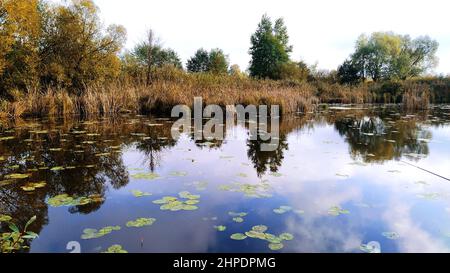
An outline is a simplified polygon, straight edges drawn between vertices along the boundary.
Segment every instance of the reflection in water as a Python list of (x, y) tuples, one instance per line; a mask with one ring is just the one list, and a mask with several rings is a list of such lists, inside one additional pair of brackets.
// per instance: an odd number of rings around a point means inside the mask
[[(178, 230), (175, 234), (190, 234), (198, 239), (194, 242), (184, 242), (183, 248), (173, 240), (172, 247), (160, 248), (146, 245), (147, 249), (128, 244), (129, 251), (200, 251), (223, 252), (243, 251), (254, 252), (269, 251), (266, 246), (257, 242), (246, 249), (229, 240), (229, 235), (222, 238), (207, 227), (218, 223), (199, 223), (200, 219), (226, 219), (227, 211), (254, 211), (255, 216), (249, 216), (247, 228), (263, 219), (270, 222), (275, 232), (283, 233), (283, 228), (296, 229), (297, 242), (286, 251), (354, 251), (361, 238), (351, 233), (367, 227), (355, 227), (366, 215), (355, 213), (351, 214), (352, 224), (340, 222), (339, 236), (352, 241), (351, 247), (339, 243), (323, 245), (323, 239), (332, 237), (323, 226), (333, 226), (333, 218), (325, 218), (327, 208), (360, 198), (363, 192), (370, 188), (340, 185), (336, 188), (329, 188), (330, 177), (319, 178), (323, 167), (332, 169), (333, 159), (344, 161), (347, 156), (356, 161), (381, 165), (402, 158), (419, 162), (430, 157), (430, 145), (435, 140), (434, 132), (439, 129), (448, 131), (448, 111), (438, 108), (431, 112), (416, 116), (402, 114), (395, 110), (388, 108), (350, 111), (330, 111), (302, 116), (285, 117), (281, 120), (279, 147), (273, 152), (261, 152), (262, 141), (248, 141), (248, 127), (242, 130), (247, 139), (235, 141), (230, 134), (222, 141), (213, 140), (195, 141), (191, 135), (187, 140), (173, 141), (170, 132), (172, 120), (125, 116), (115, 119), (76, 120), (70, 119), (17, 121), (13, 124), (2, 123), (0, 148), (0, 214), (11, 216), (16, 224), (23, 227), (30, 217), (37, 215), (37, 221), (29, 228), (48, 240), (65, 242), (79, 237), (80, 230), (95, 224), (99, 227), (117, 224), (117, 219), (130, 220), (134, 209), (136, 214), (152, 211), (151, 216), (156, 216), (161, 227), (154, 226), (154, 240), (164, 240), (173, 235), (175, 225), (169, 223), (188, 223), (183, 231)], [(175, 195), (188, 185), (198, 185), (190, 191), (206, 191), (200, 200), (200, 211), (191, 213), (199, 217), (192, 221), (187, 214), (166, 215), (148, 201), (132, 208), (134, 197), (124, 197), (124, 189), (147, 189), (159, 196)], [(216, 186), (206, 184), (230, 182), (240, 179), (259, 181), (265, 176), (278, 172), (283, 186), (274, 186), (275, 194), (271, 201), (260, 207), (251, 199), (244, 199), (234, 205), (229, 203), (228, 194), (217, 190)], [(275, 222), (272, 210), (264, 207), (272, 202), (275, 209), (277, 200), (288, 202), (319, 212), (319, 218), (306, 215), (299, 222), (287, 213), (285, 221)], [(51, 208), (45, 200), (63, 194), (75, 197), (101, 196), (104, 201), (63, 208)], [(45, 230), (54, 230), (61, 221), (97, 214), (101, 218), (77, 218), (84, 226), (66, 226), (72, 237), (61, 234), (46, 235)], [(337, 146), (335, 151), (328, 151), (327, 145), (339, 141), (328, 128), (333, 128), (348, 145), (348, 155), (341, 155)], [(144, 173), (147, 169), (168, 182), (145, 182), (131, 178), (130, 173)], [(41, 238), (34, 241), (30, 251), (64, 251), (62, 247), (53, 248)], [(26, 183), (46, 181), (46, 187), (28, 192), (22, 188)], [(300, 173), (306, 181), (322, 180), (322, 184), (296, 183)], [(116, 232), (126, 242), (135, 240), (134, 235)], [(253, 177), (245, 168), (247, 159), (257, 175)], [(19, 179), (11, 178), (10, 174), (29, 174), (29, 177)], [(311, 195), (320, 196), (324, 206), (317, 205), (317, 200), (309, 199)], [(243, 232), (227, 221), (229, 232)], [(305, 227), (315, 228), (318, 234), (314, 237)], [(351, 173), (339, 173), (340, 178), (351, 177)], [(7, 223), (2, 223), (0, 231), (7, 232)], [(192, 161), (183, 160), (185, 154), (191, 155)], [(103, 248), (115, 242), (104, 240)], [(397, 246), (392, 246), (390, 251), (403, 251)], [(310, 172), (306, 166), (318, 166)], [(139, 233), (139, 237), (145, 237), (148, 231)], [(293, 247), (302, 241), (303, 248)], [(99, 252), (93, 244), (90, 251)], [(372, 187), (379, 192), (376, 182)], [(143, 162), (137, 162), (137, 158), (144, 158)], [(337, 171), (349, 172), (348, 168)], [(309, 147), (315, 147), (312, 154)], [(232, 158), (223, 155), (233, 154)], [(241, 171), (240, 177), (234, 177)]]

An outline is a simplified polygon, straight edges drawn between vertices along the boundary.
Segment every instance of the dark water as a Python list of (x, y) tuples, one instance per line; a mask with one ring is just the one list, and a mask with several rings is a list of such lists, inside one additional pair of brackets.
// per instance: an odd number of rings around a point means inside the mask
[[(450, 182), (414, 166), (425, 169), (445, 177), (450, 178), (450, 107), (440, 106), (428, 111), (408, 115), (395, 108), (333, 109), (304, 116), (284, 116), (281, 123), (280, 147), (274, 152), (259, 152), (260, 142), (248, 140), (248, 130), (242, 127), (228, 128), (226, 141), (195, 142), (188, 135), (175, 142), (170, 136), (171, 120), (139, 116), (124, 116), (114, 119), (67, 119), (18, 120), (14, 123), (2, 123), (0, 139), (0, 214), (9, 215), (18, 226), (23, 227), (29, 218), (36, 215), (38, 219), (28, 228), (40, 235), (29, 243), (31, 252), (69, 252), (65, 246), (72, 241), (80, 242), (82, 252), (100, 252), (117, 243), (129, 252), (272, 252), (266, 240), (251, 238), (232, 240), (231, 234), (247, 232), (257, 225), (267, 225), (267, 233), (293, 235), (293, 240), (283, 242), (284, 247), (277, 252), (362, 252), (360, 245), (378, 241), (382, 252), (448, 252), (450, 248)], [(160, 209), (161, 205), (152, 202), (170, 195), (184, 201), (178, 194), (184, 190), (196, 196), (192, 210), (173, 211)], [(92, 197), (87, 204), (52, 206), (51, 198), (62, 194), (75, 198)], [(100, 238), (82, 239), (83, 230), (89, 228), (98, 230), (107, 226), (122, 227)], [(138, 228), (125, 226), (128, 222), (142, 217), (156, 219), (152, 225)], [(241, 223), (235, 222), (229, 212), (246, 213)], [(139, 190), (153, 195), (135, 197), (132, 190)], [(46, 182), (34, 190), (27, 189), (32, 182)], [(10, 174), (30, 174), (27, 178), (15, 178)], [(0, 232), (7, 232), (7, 224), (2, 222)], [(226, 226), (226, 231), (218, 231), (214, 226)]]

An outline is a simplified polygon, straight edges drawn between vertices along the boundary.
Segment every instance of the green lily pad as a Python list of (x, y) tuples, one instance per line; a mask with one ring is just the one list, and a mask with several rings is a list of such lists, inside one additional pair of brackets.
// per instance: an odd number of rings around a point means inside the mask
[(274, 251), (282, 250), (281, 249), (285, 246), (281, 243), (271, 243), (268, 245), (269, 249), (270, 249)]
[[(180, 200), (177, 197), (167, 196), (161, 199), (153, 201), (154, 204), (162, 205), (160, 207), (161, 210), (180, 211), (182, 210), (189, 211), (197, 210), (199, 208), (194, 204), (198, 204), (200, 201), (196, 199)], [(181, 196), (193, 198), (197, 198), (197, 196), (193, 196), (188, 192), (182, 192)]]
[(279, 173), (273, 172), (269, 174), (272, 176), (275, 177), (282, 177), (283, 175)]
[(347, 214), (351, 213), (347, 210), (345, 210), (339, 207), (339, 206), (335, 206), (333, 207), (328, 210), (328, 214), (332, 215), (333, 216), (338, 216), (342, 214)]
[(237, 217), (233, 218), (233, 221), (239, 223), (245, 222), (243, 221), (245, 220), (241, 217)]
[(0, 222), (8, 222), (12, 220), (12, 219), (13, 218), (8, 215), (0, 214)]
[(1, 181), (0, 182), (0, 186), (4, 186), (9, 185), (15, 182), (15, 180), (3, 180)]
[(25, 191), (33, 191), (39, 188), (42, 188), (46, 186), (46, 182), (42, 181), (44, 182), (30, 183), (28, 183), (23, 186), (21, 186), (21, 189)]
[(110, 247), (105, 251), (102, 253), (128, 253), (128, 251), (124, 250), (121, 245), (114, 245)]
[(104, 200), (103, 196), (97, 195), (91, 195), (87, 197), (74, 197), (70, 196), (67, 194), (62, 194), (49, 198), (47, 201), (48, 204), (53, 207), (72, 206), (81, 206), (86, 205), (92, 203), (96, 203), (103, 202)]
[(248, 215), (248, 213), (244, 212), (238, 212), (240, 213), (233, 212), (229, 212), (228, 214), (233, 217), (244, 217)]
[(8, 179), (23, 179), (27, 178), (31, 176), (31, 174), (26, 174), (14, 173), (12, 174), (6, 175), (5, 178)]
[(132, 178), (135, 179), (152, 180), (158, 179), (161, 177), (158, 174), (154, 173), (139, 173), (131, 175)]
[(279, 235), (279, 238), (286, 241), (290, 241), (294, 239), (294, 236), (292, 234), (288, 233), (283, 233)]
[(132, 194), (136, 197), (140, 197), (151, 196), (152, 194), (147, 192), (143, 192), (138, 190), (132, 190)]
[(111, 233), (113, 231), (117, 231), (121, 229), (121, 227), (119, 226), (108, 226), (103, 228), (102, 228), (99, 230), (88, 228), (83, 230), (83, 233), (80, 238), (85, 240), (99, 238)]
[(256, 225), (258, 226), (254, 226), (253, 225), (252, 230), (258, 232), (263, 233), (268, 230), (268, 227), (264, 225)]
[(226, 230), (226, 226), (221, 225), (219, 226), (214, 226), (215, 229), (221, 232), (222, 232)]
[(126, 226), (129, 227), (137, 227), (150, 226), (157, 220), (154, 218), (139, 218), (134, 221), (130, 221), (126, 223)]
[(231, 239), (236, 240), (243, 240), (247, 238), (248, 237), (244, 234), (240, 233), (234, 233), (236, 234), (232, 234), (230, 237)]

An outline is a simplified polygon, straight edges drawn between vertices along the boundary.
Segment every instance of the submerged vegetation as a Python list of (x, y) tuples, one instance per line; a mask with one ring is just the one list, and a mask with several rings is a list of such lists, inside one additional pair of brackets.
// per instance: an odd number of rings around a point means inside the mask
[(251, 37), (251, 60), (248, 73), (244, 72), (236, 65), (231, 65), (227, 55), (220, 49), (205, 50), (200, 48), (187, 63), (185, 71), (176, 52), (159, 44), (154, 32), (150, 30), (144, 42), (140, 43), (132, 50), (122, 51), (127, 32), (122, 26), (114, 25), (103, 27), (98, 16), (99, 11), (92, 0), (80, 0), (59, 4), (36, 0), (5, 0), (0, 2), (0, 116), (5, 117), (60, 115), (67, 114), (99, 114), (108, 115), (122, 112), (145, 113), (151, 112), (166, 113), (175, 105), (182, 104), (191, 105), (194, 96), (202, 96), (204, 103), (224, 106), (232, 104), (255, 104), (280, 105), (283, 113), (307, 112), (312, 110), (320, 103), (403, 103), (407, 109), (419, 109), (428, 108), (429, 103), (450, 102), (449, 79), (444, 77), (421, 77), (436, 65), (437, 42), (427, 37), (412, 38), (394, 33), (374, 33), (370, 37), (362, 36), (358, 39), (355, 51), (336, 71), (321, 71), (301, 61), (292, 60), (290, 54), (293, 48), (289, 43), (289, 35), (283, 19), (278, 19), (273, 23), (267, 15), (263, 16), (256, 31)]

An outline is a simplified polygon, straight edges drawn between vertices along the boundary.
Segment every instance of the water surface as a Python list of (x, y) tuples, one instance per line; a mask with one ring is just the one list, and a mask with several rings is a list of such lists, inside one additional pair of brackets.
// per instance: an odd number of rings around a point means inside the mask
[[(67, 242), (76, 241), (80, 243), (82, 252), (101, 252), (116, 244), (131, 252), (362, 252), (360, 245), (378, 241), (382, 252), (450, 252), (450, 182), (429, 172), (450, 178), (450, 107), (440, 106), (426, 112), (408, 114), (394, 107), (359, 109), (331, 109), (300, 116), (284, 116), (281, 121), (280, 144), (275, 152), (260, 152), (261, 141), (249, 141), (248, 128), (236, 126), (226, 130), (227, 138), (223, 141), (194, 141), (192, 136), (184, 136), (178, 141), (171, 140), (170, 129), (174, 120), (144, 116), (122, 116), (117, 118), (91, 119), (72, 118), (19, 120), (2, 123), (0, 138), (0, 214), (10, 215), (20, 227), (35, 214), (38, 220), (29, 228), (40, 236), (30, 243), (30, 252), (69, 252), (66, 248)], [(269, 234), (290, 233), (294, 240), (283, 241), (283, 248), (276, 251), (269, 249), (267, 241), (253, 238), (233, 241), (231, 234), (249, 232), (255, 225), (265, 225)], [(163, 210), (154, 201), (170, 195), (185, 203), (185, 191), (196, 196), (189, 210)], [(83, 230), (87, 228), (98, 230), (107, 226), (121, 227), (100, 238), (82, 239)], [(86, 203), (56, 206), (52, 199), (63, 194), (79, 201), (84, 197), (92, 198)], [(156, 219), (151, 226), (127, 227), (126, 223), (142, 217)], [(42, 181), (45, 186), (31, 190), (26, 187)], [(29, 174), (27, 178), (15, 178), (10, 174)], [(243, 222), (236, 222), (239, 213), (244, 213)], [(136, 191), (152, 195), (135, 197)], [(2, 222), (1, 231), (6, 232), (8, 227)], [(217, 226), (227, 227), (224, 231), (218, 231)]]

